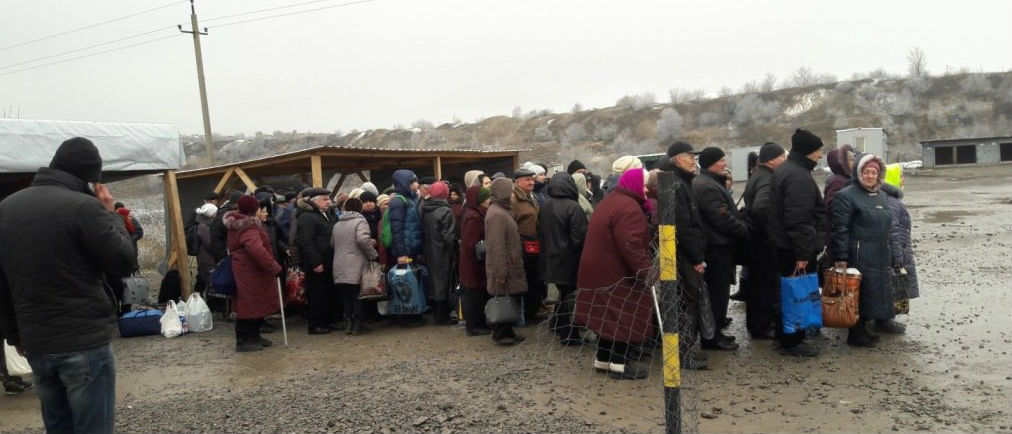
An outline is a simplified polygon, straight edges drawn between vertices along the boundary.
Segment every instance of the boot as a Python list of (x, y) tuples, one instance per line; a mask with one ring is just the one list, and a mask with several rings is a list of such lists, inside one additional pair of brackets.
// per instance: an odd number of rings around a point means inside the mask
[(867, 330), (866, 320), (859, 320), (857, 324), (848, 330), (847, 344), (852, 346), (861, 347), (873, 347), (877, 344), (870, 336)]
[(472, 336), (470, 337), (477, 336), (487, 335), (493, 332), (489, 329), (484, 327), (476, 327), (474, 328), (467, 328), (466, 331), (467, 336)]
[(372, 330), (365, 326), (362, 318), (353, 318), (351, 321), (352, 324), (350, 333), (353, 337), (367, 333)]
[(609, 374), (612, 378), (634, 380), (647, 378), (649, 374), (649, 368), (637, 361), (628, 360), (623, 364), (610, 363), (609, 368)]
[(874, 327), (875, 331), (886, 334), (901, 334), (905, 333), (905, 325), (889, 318), (888, 320), (876, 320)]
[(9, 396), (19, 394), (29, 390), (33, 388), (33, 384), (26, 382), (19, 376), (6, 376), (2, 381), (5, 394)]
[(450, 320), (449, 315), (449, 306), (447, 301), (435, 301), (433, 304), (433, 321), (434, 325), (455, 325), (455, 322)]
[(785, 348), (781, 346), (778, 346), (778, 352), (783, 355), (801, 357), (813, 357), (818, 356), (820, 352), (818, 348), (805, 342), (803, 342), (791, 348)]
[(348, 335), (352, 335), (354, 334), (355, 324), (355, 319), (353, 318), (346, 318), (345, 321), (346, 325), (345, 329), (345, 333)]

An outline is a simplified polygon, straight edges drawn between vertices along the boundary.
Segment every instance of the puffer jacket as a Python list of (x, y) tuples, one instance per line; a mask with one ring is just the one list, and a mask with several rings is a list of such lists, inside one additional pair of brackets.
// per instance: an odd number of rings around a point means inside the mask
[(509, 179), (501, 178), (493, 181), (491, 188), (493, 203), (485, 215), (486, 262), (485, 264), (487, 279), (486, 291), (493, 296), (506, 295), (514, 295), (527, 292), (527, 285), (523, 259), (524, 252), (517, 224), (511, 211), (512, 183)]
[(331, 245), (332, 230), (336, 220), (331, 213), (319, 210), (312, 202), (307, 199), (297, 201), (298, 209), (296, 213), (297, 223), (295, 242), (298, 248), (300, 264), (304, 272), (309, 273), (318, 266), (323, 265), (325, 270), (329, 270), (332, 265), (333, 249)]
[(426, 264), (432, 284), (431, 294), (435, 301), (446, 301), (453, 278), (453, 263), (458, 251), (458, 237), (451, 206), (445, 199), (427, 199), (423, 206), (424, 247)]
[(892, 222), (889, 239), (891, 263), (892, 267), (906, 269), (908, 278), (908, 298), (917, 298), (919, 294), (917, 278), (916, 263), (912, 246), (911, 237), (912, 226), (910, 214), (903, 202), (903, 191), (889, 184), (883, 184), (882, 189), (887, 195), (886, 199), (892, 215)]
[(562, 285), (575, 285), (580, 262), (580, 258), (588, 225), (586, 215), (578, 202), (579, 193), (576, 185), (571, 176), (565, 173), (559, 173), (553, 177), (547, 189), (547, 193), (551, 198), (539, 213), (538, 238), (541, 244), (541, 252), (538, 259), (541, 279), (546, 282)]
[(811, 173), (817, 163), (800, 154), (790, 154), (787, 160), (775, 171), (771, 193), (774, 206), (770, 237), (776, 247), (784, 252), (790, 252), (791, 258), (781, 258), (796, 261), (813, 260), (823, 249), (828, 228), (826, 210), (821, 193)]
[(375, 243), (370, 234), (368, 222), (363, 215), (357, 212), (343, 212), (334, 226), (332, 233), (332, 245), (334, 250), (332, 271), (334, 282), (338, 284), (360, 284), (363, 272), (369, 261), (374, 260), (379, 256), (375, 248)]
[(707, 245), (729, 245), (745, 239), (748, 233), (748, 227), (744, 221), (739, 215), (733, 199), (725, 184), (725, 177), (703, 169), (700, 175), (695, 177), (692, 182), (694, 196), (706, 231)]
[(743, 194), (745, 218), (749, 221), (751, 241), (760, 244), (768, 240), (768, 233), (773, 215), (773, 207), (771, 195), (771, 189), (774, 172), (769, 167), (759, 165), (755, 170), (747, 183)]
[(137, 266), (134, 246), (120, 216), (107, 210), (89, 191), (85, 182), (68, 172), (40, 167), (30, 187), (15, 193), (0, 202), (0, 302), (0, 332), (11, 344), (22, 346), (25, 351), (38, 354), (64, 353), (93, 348), (110, 342), (116, 333), (118, 310), (113, 293), (106, 283), (106, 276), (127, 276)]
[(397, 170), (392, 177), (396, 193), (391, 197), (388, 210), (392, 237), (392, 243), (389, 249), (389, 254), (395, 259), (404, 256), (416, 258), (423, 254), (423, 231), (421, 221), (420, 211), (417, 206), (417, 195), (410, 188), (411, 184), (417, 180), (416, 174), (408, 170)]

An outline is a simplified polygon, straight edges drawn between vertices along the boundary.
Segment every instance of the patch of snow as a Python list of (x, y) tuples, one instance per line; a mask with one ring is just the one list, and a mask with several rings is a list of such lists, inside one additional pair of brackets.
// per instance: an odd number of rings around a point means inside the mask
[(795, 97), (795, 102), (784, 110), (784, 114), (789, 117), (795, 117), (809, 110), (819, 103), (829, 92), (827, 89), (820, 89)]

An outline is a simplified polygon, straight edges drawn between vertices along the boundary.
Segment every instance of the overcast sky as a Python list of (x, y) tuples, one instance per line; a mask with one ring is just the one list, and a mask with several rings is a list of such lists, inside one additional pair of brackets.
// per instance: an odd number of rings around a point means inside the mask
[[(622, 95), (652, 92), (663, 102), (670, 87), (716, 91), (723, 86), (738, 87), (771, 71), (782, 79), (801, 66), (842, 78), (879, 68), (905, 74), (907, 50), (919, 45), (925, 52), (931, 74), (966, 67), (975, 72), (1012, 70), (1012, 1), (719, 1), (383, 0), (243, 24), (215, 27), (240, 20), (344, 3), (350, 0), (320, 0), (305, 6), (221, 20), (211, 18), (309, 1), (305, 0), (197, 0), (197, 13), (210, 32), (202, 41), (213, 130), (224, 134), (299, 130), (326, 132), (387, 128), (425, 118), (438, 125), (456, 117), (464, 121), (510, 113), (514, 107), (568, 111), (578, 102), (586, 108), (610, 106)], [(0, 107), (20, 109), (22, 118), (175, 123), (183, 133), (202, 133), (192, 39), (188, 35), (15, 74), (10, 71), (179, 33), (175, 24), (189, 25), (189, 4), (182, 3), (106, 25), (11, 49), (0, 49)], [(87, 1), (37, 0), (5, 3), (0, 18), (0, 48), (160, 6), (170, 0), (103, 0)], [(15, 67), (10, 65), (160, 28), (164, 29), (138, 38)]]

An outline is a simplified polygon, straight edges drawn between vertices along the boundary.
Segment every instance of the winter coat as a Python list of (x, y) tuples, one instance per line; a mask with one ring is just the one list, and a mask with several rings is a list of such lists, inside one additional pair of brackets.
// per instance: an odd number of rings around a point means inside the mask
[(425, 262), (427, 267), (432, 286), (432, 298), (437, 301), (446, 301), (453, 279), (453, 263), (458, 251), (458, 236), (451, 208), (447, 201), (442, 199), (430, 199), (425, 201), (423, 216)]
[(572, 176), (579, 192), (578, 202), (585, 214), (589, 222), (594, 209), (590, 199), (592, 195), (588, 188), (585, 175), (580, 173), (572, 175)]
[(537, 234), (538, 214), (540, 210), (537, 201), (532, 195), (525, 192), (519, 187), (514, 187), (511, 201), (512, 213), (517, 224), (519, 233), (524, 239), (531, 240), (536, 240)]
[(552, 180), (546, 191), (551, 199), (539, 213), (538, 237), (541, 247), (539, 258), (540, 277), (546, 282), (561, 285), (575, 285), (580, 262), (580, 258), (588, 225), (586, 215), (577, 201), (579, 196), (578, 189), (571, 176), (565, 173), (558, 173)]
[(892, 221), (889, 240), (890, 247), (891, 267), (896, 268), (904, 268), (907, 272), (909, 285), (907, 294), (908, 298), (915, 298), (919, 296), (916, 268), (911, 239), (911, 218), (906, 206), (902, 203), (903, 191), (889, 184), (884, 184), (881, 190), (887, 194), (886, 200), (892, 215)]
[(371, 238), (367, 220), (359, 212), (344, 212), (333, 227), (331, 244), (334, 250), (332, 268), (333, 279), (336, 284), (348, 284), (357, 285), (361, 283), (362, 273), (369, 261), (377, 259), (378, 253), (375, 248), (375, 241)]
[(616, 187), (621, 177), (621, 173), (613, 173), (608, 175), (605, 179), (602, 189), (605, 195), (610, 194)]
[(290, 249), (291, 245), (291, 238), (292, 222), (295, 220), (296, 206), (293, 201), (286, 208), (276, 207), (273, 219), (276, 229), (278, 242), (282, 250)]
[(457, 202), (455, 203), (450, 203), (452, 213), (454, 220), (458, 238), (459, 238), (460, 234), (459, 232), (464, 210), (464, 204), (461, 202)]
[(393, 259), (403, 256), (417, 258), (423, 254), (423, 232), (420, 211), (417, 205), (417, 196), (410, 190), (410, 186), (414, 180), (413, 175), (410, 171), (397, 171), (394, 175), (394, 185), (396, 194), (391, 197), (388, 210), (393, 241), (388, 251)]
[(548, 183), (542, 182), (541, 183), (535, 182), (534, 190), (531, 194), (535, 200), (537, 204), (539, 209), (543, 207), (549, 198), (546, 194)]
[(889, 319), (894, 317), (893, 298), (890, 282), (890, 233), (892, 221), (892, 213), (886, 200), (886, 194), (880, 191), (870, 192), (854, 181), (838, 193), (834, 199), (832, 219), (832, 241), (830, 247), (834, 261), (846, 261), (849, 267), (858, 269), (862, 275), (860, 294), (859, 314), (864, 318), (877, 319)]
[(336, 221), (333, 214), (319, 210), (310, 200), (299, 200), (296, 214), (297, 222), (295, 241), (299, 252), (300, 266), (305, 273), (312, 273), (317, 266), (323, 265), (325, 270), (329, 270), (332, 265), (333, 249), (331, 245), (332, 228)]
[(823, 250), (826, 230), (828, 228), (826, 212), (821, 193), (811, 173), (817, 164), (805, 156), (798, 154), (790, 154), (788, 158), (774, 173), (771, 195), (773, 200), (773, 214), (770, 237), (777, 248), (794, 256), (788, 259), (795, 261), (812, 260)]
[(650, 228), (641, 200), (624, 188), (616, 188), (597, 207), (588, 229), (578, 273), (578, 292), (574, 317), (574, 322), (596, 332), (602, 339), (635, 344), (642, 342), (653, 334), (653, 299), (646, 281), (653, 263), (650, 247)]
[(524, 253), (520, 234), (511, 207), (511, 198), (512, 194), (511, 183), (497, 181), (492, 184), (493, 203), (486, 213), (485, 222), (486, 259), (485, 267), (487, 278), (486, 291), (493, 296), (502, 295), (515, 295), (527, 292), (527, 285), (523, 259)]
[(224, 217), (224, 223), (228, 230), (228, 248), (231, 254), (232, 268), (236, 283), (236, 293), (233, 305), (238, 319), (260, 319), (281, 309), (277, 291), (277, 277), (282, 268), (274, 256), (269, 235), (263, 224), (257, 217), (247, 216), (236, 211), (230, 211)]
[(851, 174), (847, 169), (847, 161), (846, 153), (854, 151), (849, 145), (844, 145), (839, 148), (829, 151), (826, 157), (828, 165), (831, 171), (831, 175), (826, 180), (823, 192), (823, 198), (826, 209), (827, 215), (832, 215), (832, 201), (838, 192), (848, 185), (851, 179)]
[(773, 217), (773, 206), (771, 194), (774, 172), (767, 167), (759, 165), (755, 170), (746, 185), (743, 195), (744, 208), (743, 213), (750, 226), (750, 241), (755, 244), (763, 243), (769, 240), (768, 233)]
[(197, 235), (200, 241), (200, 245), (197, 254), (198, 273), (206, 279), (211, 271), (217, 264), (212, 247), (211, 232), (211, 224), (213, 224), (213, 217), (209, 218), (201, 215), (195, 216), (197, 227)]
[(692, 182), (694, 196), (706, 233), (707, 244), (721, 246), (732, 245), (745, 239), (748, 233), (748, 227), (743, 219), (739, 215), (733, 199), (725, 184), (725, 176), (716, 174), (707, 170), (703, 170), (700, 175), (695, 177)]
[(136, 251), (120, 216), (107, 210), (90, 192), (84, 181), (66, 172), (48, 168), (40, 168), (30, 186), (9, 196), (0, 203), (0, 307), (0, 333), (13, 345), (21, 345), (25, 351), (38, 354), (64, 353), (92, 348), (109, 343), (117, 331), (117, 303), (104, 275), (127, 276), (137, 267)]
[(379, 230), (382, 220), (382, 211), (377, 207), (371, 212), (362, 212), (361, 215), (365, 218), (369, 225), (370, 233), (370, 237), (375, 240), (379, 240)]
[(466, 201), (465, 208), (463, 212), (460, 231), (461, 235), (460, 249), (458, 266), (460, 283), (466, 289), (485, 291), (487, 282), (484, 262), (479, 261), (476, 255), (475, 246), (478, 242), (485, 239), (485, 219), (487, 209), (478, 204), (478, 195), (480, 187), (469, 187), (465, 193)]
[(706, 238), (701, 216), (699, 212), (691, 186), (695, 175), (677, 168), (673, 168), (675, 176), (675, 205), (677, 253), (680, 261), (684, 259), (692, 265), (700, 264), (705, 262)]
[(211, 250), (214, 256), (216, 263), (221, 261), (227, 254), (227, 238), (228, 230), (223, 219), (225, 214), (230, 211), (236, 210), (235, 204), (226, 202), (218, 211), (210, 227), (211, 241)]

